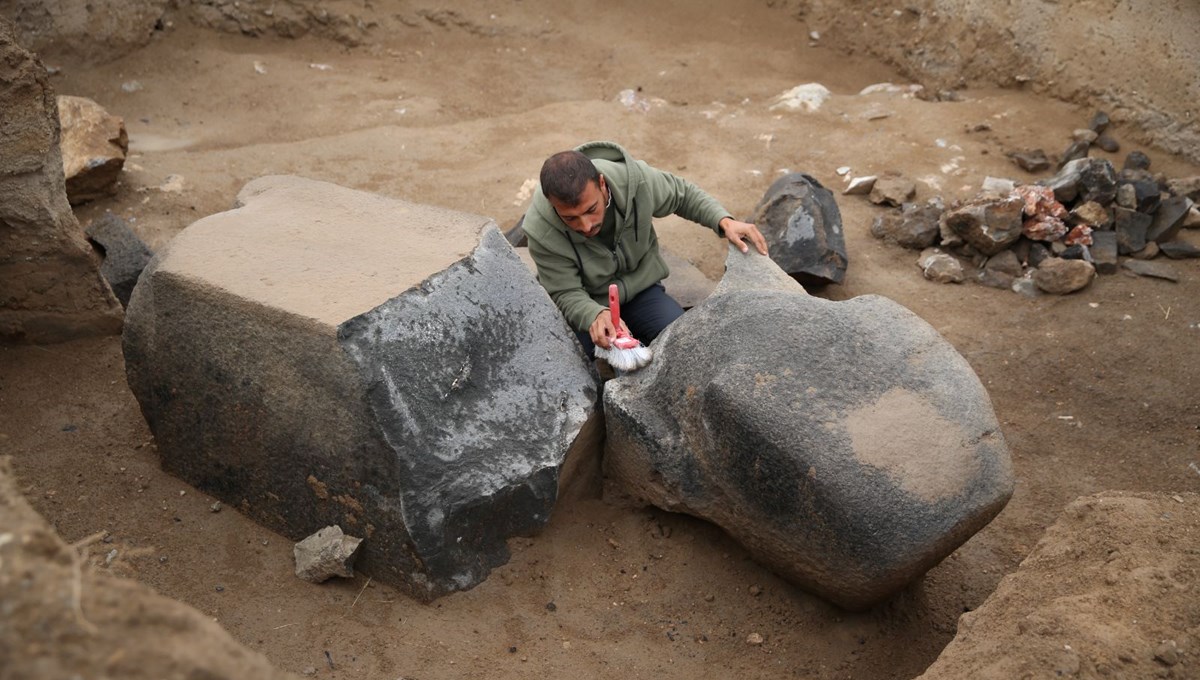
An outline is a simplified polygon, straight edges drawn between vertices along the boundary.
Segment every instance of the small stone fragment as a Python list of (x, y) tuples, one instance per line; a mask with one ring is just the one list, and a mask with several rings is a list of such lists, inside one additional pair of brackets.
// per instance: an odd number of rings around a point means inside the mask
[(1160, 246), (1165, 242), (1173, 240), (1182, 227), (1183, 221), (1193, 206), (1192, 200), (1184, 196), (1173, 196), (1162, 201), (1147, 231), (1147, 240), (1158, 242)]
[(966, 277), (961, 263), (951, 255), (940, 252), (920, 259), (924, 278), (940, 283), (961, 283)]
[(1090, 129), (1083, 128), (1074, 130), (1072, 134), (1072, 139), (1076, 142), (1083, 142), (1089, 144), (1095, 141), (1099, 136), (1097, 132)]
[(1153, 217), (1131, 209), (1117, 206), (1113, 208), (1114, 220), (1114, 230), (1117, 235), (1119, 254), (1126, 255), (1142, 250), (1146, 246), (1147, 240), (1146, 236)]
[(1078, 224), (1085, 224), (1096, 230), (1109, 229), (1112, 225), (1112, 216), (1108, 209), (1096, 201), (1088, 201), (1078, 205), (1070, 211), (1070, 216), (1073, 223)]
[(1118, 185), (1116, 200), (1118, 206), (1133, 210), (1137, 208), (1137, 195), (1136, 188), (1130, 183), (1126, 182)]
[(1090, 249), (1093, 264), (1098, 274), (1115, 274), (1118, 270), (1118, 249), (1117, 236), (1114, 231), (1101, 231), (1092, 233), (1093, 243)]
[(865, 195), (870, 194), (877, 180), (877, 176), (867, 176), (857, 177), (851, 180), (847, 187), (843, 191), (843, 195)]
[(1135, 150), (1128, 154), (1123, 164), (1123, 170), (1148, 170), (1151, 165), (1151, 160), (1144, 152)]
[(1134, 259), (1130, 260), (1128, 259), (1122, 262), (1122, 267), (1140, 276), (1158, 278), (1174, 282), (1178, 282), (1178, 276), (1174, 268), (1167, 264), (1160, 262), (1153, 262)]
[(898, 175), (882, 176), (876, 180), (869, 194), (869, 200), (873, 203), (881, 205), (889, 205), (898, 207), (911, 200), (916, 195), (916, 187), (913, 181)]
[(1099, 134), (1104, 133), (1110, 123), (1110, 119), (1107, 113), (1099, 109), (1093, 116), (1089, 124), (1089, 129)]
[(1013, 180), (988, 176), (983, 181), (981, 185), (981, 190), (986, 193), (998, 196), (1006, 195), (1012, 192), (1016, 188), (1016, 184)]
[(1039, 297), (1042, 293), (1033, 281), (1033, 270), (1030, 273), (1014, 280), (1011, 287), (1011, 291), (1028, 298), (1034, 298)]
[(1116, 139), (1106, 134), (1100, 134), (1093, 143), (1106, 152), (1111, 153), (1117, 153), (1120, 149), (1120, 145)]
[(944, 209), (941, 199), (936, 197), (924, 204), (905, 203), (900, 213), (890, 212), (877, 216), (871, 227), (871, 233), (878, 238), (907, 248), (922, 249), (932, 246), (937, 240), (940, 233), (939, 221)]
[(1006, 290), (1010, 289), (1015, 279), (1012, 275), (996, 270), (985, 268), (978, 272), (976, 279), (979, 284), (989, 287)]
[(1193, 206), (1185, 217), (1181, 226), (1185, 229), (1195, 229), (1200, 228), (1200, 207)]
[(296, 575), (302, 579), (314, 583), (320, 583), (333, 576), (353, 577), (353, 562), (362, 539), (345, 535), (339, 526), (331, 525), (320, 530), (294, 545), (294, 554), (296, 565)]
[(761, 595), (763, 591), (761, 587), (757, 585), (751, 585), (748, 589), (748, 593), (753, 597), (757, 597)]
[(1022, 225), (1021, 218), (1024, 206), (1023, 198), (1015, 192), (1001, 198), (980, 198), (959, 207), (946, 211), (941, 219), (951, 230), (982, 254), (990, 256), (1007, 248), (1017, 241), (1022, 234)]
[(1080, 224), (1070, 230), (1064, 239), (1064, 243), (1069, 246), (1080, 245), (1089, 246), (1093, 243), (1092, 232), (1092, 228), (1084, 224)]
[(985, 269), (1004, 273), (1014, 278), (1021, 276), (1023, 269), (1020, 261), (1015, 253), (1009, 249), (990, 257), (985, 266)]
[(1083, 141), (1075, 141), (1064, 152), (1061, 157), (1057, 167), (1061, 169), (1069, 163), (1073, 161), (1087, 158), (1088, 152), (1090, 149), (1090, 143)]
[(1028, 256), (1024, 263), (1028, 266), (1034, 268), (1038, 267), (1041, 263), (1053, 255), (1046, 246), (1040, 243), (1033, 243), (1030, 247)]
[(1034, 149), (1030, 150), (1021, 150), (1009, 153), (1008, 156), (1022, 169), (1030, 173), (1035, 173), (1040, 172), (1049, 168), (1051, 163), (1045, 153), (1042, 149)]
[(1040, 264), (1033, 274), (1033, 279), (1038, 288), (1045, 292), (1052, 294), (1063, 295), (1083, 289), (1090, 283), (1095, 274), (1095, 269), (1092, 264), (1082, 260), (1068, 260), (1060, 258), (1050, 258)]
[(1176, 240), (1157, 244), (1163, 254), (1172, 259), (1189, 259), (1200, 258), (1200, 248), (1188, 242)]
[(1022, 233), (1026, 238), (1037, 241), (1057, 242), (1068, 233), (1069, 229), (1061, 219), (1051, 216), (1044, 216), (1027, 219), (1023, 224)]
[(1200, 176), (1190, 176), (1192, 177), (1170, 179), (1166, 182), (1167, 190), (1172, 194), (1178, 196), (1185, 196), (1194, 201), (1200, 201)]
[(748, 635), (746, 639), (746, 644), (753, 646), (759, 646), (763, 645), (765, 641), (762, 635), (756, 632), (755, 632)]
[(215, 513), (220, 512), (222, 505), (221, 501), (215, 501), (210, 507), (210, 512)]

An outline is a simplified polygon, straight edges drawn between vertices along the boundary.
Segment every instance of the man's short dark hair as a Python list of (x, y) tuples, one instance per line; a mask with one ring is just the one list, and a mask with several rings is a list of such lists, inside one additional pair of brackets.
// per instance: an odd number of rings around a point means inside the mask
[(548, 158), (543, 164), (540, 175), (540, 180), (543, 194), (566, 205), (573, 206), (577, 205), (584, 190), (589, 182), (599, 182), (599, 173), (590, 159), (579, 151), (570, 150), (556, 153)]

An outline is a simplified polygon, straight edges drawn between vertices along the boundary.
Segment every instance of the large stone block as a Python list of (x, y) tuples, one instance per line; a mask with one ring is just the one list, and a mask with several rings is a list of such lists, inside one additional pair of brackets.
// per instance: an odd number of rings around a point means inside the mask
[(124, 341), (128, 380), (156, 437), (164, 468), (296, 541), (331, 523), (365, 539), (357, 568), (425, 600), (477, 584), (508, 557), (505, 539), (539, 530), (546, 522), (570, 467), (596, 448), (597, 377), (556, 308), (490, 219), (401, 201), (295, 177), (265, 177), (249, 183), (239, 195), (239, 208), (199, 220), (179, 234), (150, 262), (131, 298)]
[(608, 434), (604, 464), (609, 478), (635, 499), (713, 521), (741, 542), (761, 561), (795, 583), (851, 610), (870, 607), (913, 581), (974, 534), (1002, 509), (1013, 491), (1011, 461), (987, 393), (966, 361), (929, 325), (891, 300), (872, 295), (837, 303), (808, 296), (766, 258), (730, 252), (726, 276), (712, 296), (675, 322), (655, 342), (655, 360), (649, 367), (605, 383), (604, 400)]

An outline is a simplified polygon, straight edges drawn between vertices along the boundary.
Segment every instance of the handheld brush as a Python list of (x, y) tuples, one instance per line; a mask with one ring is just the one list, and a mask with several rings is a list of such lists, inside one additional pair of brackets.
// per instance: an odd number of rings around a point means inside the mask
[(615, 370), (623, 372), (630, 372), (641, 368), (649, 364), (653, 356), (652, 351), (621, 327), (619, 304), (619, 292), (616, 284), (609, 284), (609, 305), (613, 325), (617, 330), (617, 334), (611, 341), (610, 348), (595, 347), (595, 355), (606, 360)]

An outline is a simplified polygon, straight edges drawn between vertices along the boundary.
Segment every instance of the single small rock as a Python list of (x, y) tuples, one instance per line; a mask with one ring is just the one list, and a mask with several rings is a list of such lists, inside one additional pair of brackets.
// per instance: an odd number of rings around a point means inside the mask
[(1015, 279), (1012, 275), (1000, 271), (988, 269), (986, 267), (979, 271), (976, 277), (978, 283), (985, 286), (1005, 290), (1010, 289)]
[(1163, 254), (1172, 259), (1189, 259), (1200, 258), (1200, 248), (1188, 242), (1176, 240), (1157, 244)]
[(1162, 203), (1163, 195), (1157, 181), (1152, 178), (1135, 178), (1121, 181), (1131, 186), (1134, 191), (1134, 209), (1147, 214), (1154, 214)]
[(871, 227), (871, 233), (878, 238), (907, 248), (922, 249), (932, 246), (937, 240), (940, 233), (939, 221), (944, 210), (941, 199), (936, 197), (923, 204), (905, 203), (900, 213), (890, 212), (877, 216)]
[(1113, 231), (1101, 231), (1092, 233), (1093, 243), (1090, 249), (1093, 264), (1098, 274), (1115, 274), (1118, 270), (1118, 245), (1117, 234)]
[(1113, 208), (1114, 222), (1114, 230), (1117, 235), (1118, 250), (1120, 254), (1127, 255), (1141, 250), (1146, 247), (1147, 239), (1147, 232), (1153, 220), (1151, 216), (1134, 210), (1118, 206)]
[(142, 240), (133, 232), (128, 223), (117, 215), (106, 213), (88, 226), (84, 231), (88, 239), (103, 257), (100, 271), (122, 305), (127, 307), (141, 273), (150, 261), (153, 254)]
[(756, 632), (755, 632), (748, 635), (746, 639), (746, 643), (752, 646), (759, 646), (763, 645), (765, 641), (762, 635)]
[(865, 195), (870, 194), (877, 180), (876, 176), (871, 175), (853, 178), (848, 185), (843, 191), (843, 195)]
[(1100, 134), (1093, 143), (1106, 152), (1111, 153), (1117, 153), (1120, 149), (1120, 145), (1116, 139), (1106, 134)]
[(1116, 196), (1117, 180), (1116, 172), (1111, 163), (1105, 159), (1088, 159), (1088, 163), (1081, 168), (1079, 183), (1079, 199), (1083, 201), (1094, 201), (1106, 205), (1112, 203)]
[(1051, 162), (1042, 149), (1034, 149), (1030, 150), (1022, 150), (1009, 153), (1008, 156), (1022, 169), (1030, 173), (1035, 173), (1043, 171), (1047, 169), (1051, 166)]
[(1040, 243), (1033, 243), (1030, 247), (1028, 256), (1024, 263), (1029, 267), (1036, 268), (1044, 261), (1053, 256), (1049, 248)]
[(1148, 170), (1151, 165), (1151, 160), (1144, 152), (1135, 150), (1128, 154), (1123, 164), (1123, 170)]
[(1097, 132), (1090, 129), (1083, 128), (1074, 130), (1072, 134), (1072, 139), (1076, 142), (1083, 142), (1089, 144), (1095, 141), (1100, 136)]
[(981, 190), (986, 193), (998, 196), (1002, 196), (1010, 194), (1016, 188), (1016, 184), (1013, 180), (988, 176), (981, 182)]
[(1090, 246), (1093, 242), (1092, 231), (1091, 227), (1085, 224), (1081, 224), (1072, 228), (1064, 238), (1064, 243), (1069, 246), (1079, 245)]
[(1140, 276), (1158, 278), (1174, 282), (1178, 282), (1178, 276), (1174, 268), (1167, 264), (1162, 262), (1156, 262), (1133, 259), (1128, 259), (1122, 262), (1122, 267)]
[(1071, 221), (1075, 224), (1085, 224), (1096, 230), (1110, 229), (1112, 225), (1112, 216), (1108, 208), (1095, 201), (1088, 201), (1078, 205), (1070, 211)]
[(850, 173), (852, 168), (849, 166), (840, 166), (835, 171), (838, 176), (844, 176)]
[(1118, 206), (1133, 210), (1137, 209), (1137, 195), (1136, 188), (1129, 182), (1119, 183), (1116, 198), (1116, 202)]
[(1179, 662), (1179, 653), (1177, 643), (1173, 640), (1167, 640), (1162, 642), (1155, 651), (1154, 658), (1163, 664), (1169, 667), (1176, 666)]
[(362, 539), (345, 535), (339, 526), (333, 525), (324, 528), (295, 544), (294, 553), (296, 564), (296, 575), (302, 579), (314, 583), (320, 583), (333, 576), (353, 577), (353, 562)]
[(1055, 241), (1050, 244), (1050, 251), (1056, 256), (1060, 256), (1067, 250), (1068, 246), (1061, 241)]
[(128, 150), (128, 137), (122, 118), (109, 114), (104, 108), (88, 98), (60, 95), (57, 99), (61, 131), (60, 144), (68, 200), (72, 206), (116, 193), (116, 182), (122, 170)]
[(1026, 238), (1037, 241), (1057, 242), (1067, 234), (1069, 229), (1061, 219), (1051, 216), (1041, 216), (1025, 220), (1022, 226), (1022, 233)]
[(1013, 278), (1021, 276), (1023, 272), (1023, 267), (1016, 253), (1010, 250), (1006, 250), (989, 258), (985, 266), (985, 269), (1007, 274)]
[(1136, 259), (1141, 260), (1152, 260), (1160, 254), (1160, 248), (1158, 244), (1153, 242), (1149, 242), (1140, 250), (1131, 253), (1130, 255)]
[(965, 278), (965, 273), (961, 263), (951, 255), (943, 253), (938, 253), (927, 257), (921, 257), (923, 274), (926, 279), (940, 283), (962, 283)]
[(1082, 141), (1075, 141), (1064, 151), (1057, 166), (1060, 170), (1070, 162), (1082, 159), (1086, 159), (1090, 148), (1090, 143)]
[(981, 198), (945, 212), (941, 220), (955, 233), (982, 254), (990, 256), (1007, 248), (1017, 241), (1022, 234), (1022, 216), (1025, 202), (1018, 194), (1014, 193), (1002, 198)]
[(221, 501), (215, 501), (210, 507), (210, 512), (215, 513), (220, 512), (222, 505)]
[(875, 204), (896, 206), (898, 207), (911, 200), (916, 195), (916, 187), (913, 181), (904, 177), (896, 175), (882, 176), (876, 180), (869, 194), (869, 200)]
[(1110, 119), (1107, 113), (1103, 111), (1097, 111), (1094, 115), (1089, 123), (1089, 129), (1099, 134), (1104, 133), (1110, 123)]
[(1147, 231), (1147, 240), (1154, 241), (1161, 245), (1165, 242), (1173, 240), (1181, 229), (1184, 220), (1193, 206), (1193, 201), (1185, 196), (1173, 196), (1162, 201)]
[(763, 591), (761, 587), (757, 585), (753, 585), (748, 588), (748, 593), (753, 597), (757, 597), (761, 595)]
[(1050, 258), (1040, 264), (1033, 274), (1033, 280), (1039, 289), (1050, 294), (1063, 295), (1083, 289), (1090, 283), (1095, 274), (1095, 269), (1092, 264), (1082, 260), (1068, 260), (1060, 258)]

